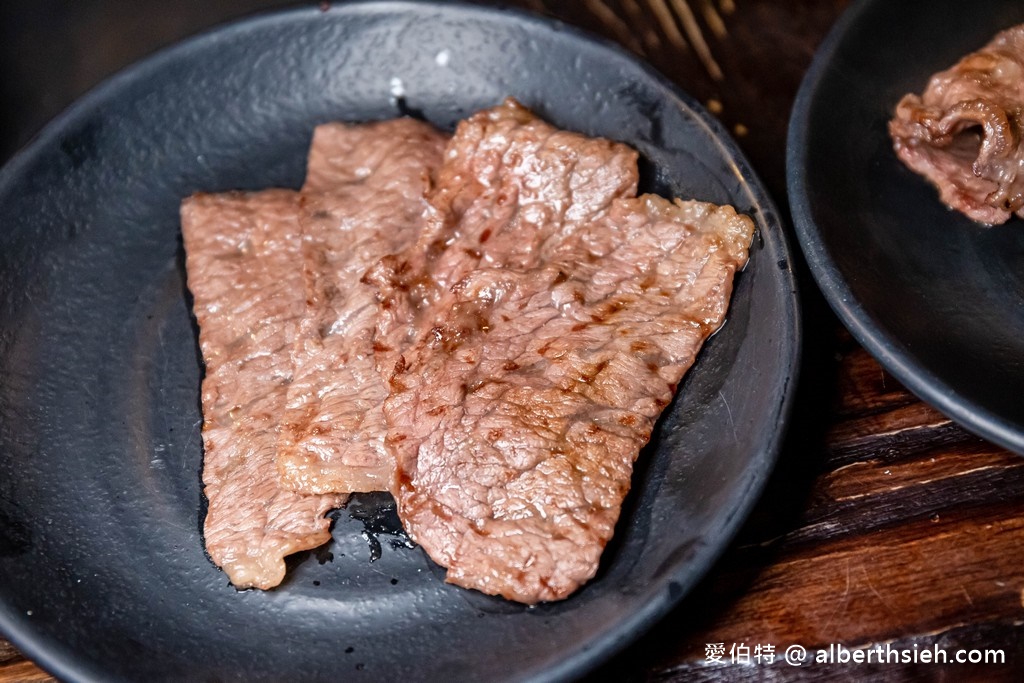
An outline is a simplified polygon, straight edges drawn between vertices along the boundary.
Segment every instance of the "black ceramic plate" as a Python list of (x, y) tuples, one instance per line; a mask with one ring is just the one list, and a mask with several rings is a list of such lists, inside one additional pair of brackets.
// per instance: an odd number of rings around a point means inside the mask
[(799, 92), (790, 126), (787, 167), (790, 196), (797, 233), (811, 269), (826, 297), (851, 332), (892, 374), (923, 399), (977, 434), (1024, 454), (1024, 221), (1018, 218), (993, 229), (980, 226), (941, 205), (936, 190), (897, 161), (885, 127), (903, 93), (922, 92), (931, 74), (954, 65), (962, 56), (983, 46), (1000, 29), (1024, 22), (1024, 3), (1004, 0), (891, 2), (887, 0), (864, 0), (850, 8), (822, 46)]
[[(47, 128), (0, 176), (0, 628), (32, 658), (67, 680), (486, 680), (569, 677), (582, 673), (642, 631), (690, 589), (726, 544), (753, 502), (773, 463), (792, 396), (798, 345), (797, 309), (786, 249), (773, 206), (728, 138), (693, 102), (623, 53), (558, 24), (505, 11), (388, 2), (292, 11), (245, 21), (172, 48), (108, 81)], [(201, 536), (200, 360), (186, 292), (177, 211), (180, 198), (198, 190), (300, 185), (312, 127), (322, 121), (380, 119), (411, 111), (445, 127), (512, 94), (561, 126), (624, 140), (642, 151), (645, 188), (732, 204), (756, 217), (759, 231), (749, 267), (739, 278), (728, 323), (708, 344), (643, 456), (618, 531), (596, 579), (567, 601), (528, 608), (448, 585), (424, 553), (379, 532), (380, 558), (370, 562), (378, 498), (362, 498), (337, 514), (330, 546), (295, 557), (286, 583), (271, 592), (236, 591), (204, 555)]]

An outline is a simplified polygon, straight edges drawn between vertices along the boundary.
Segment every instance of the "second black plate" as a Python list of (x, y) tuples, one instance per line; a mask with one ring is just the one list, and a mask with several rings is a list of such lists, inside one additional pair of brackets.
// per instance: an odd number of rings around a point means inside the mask
[(903, 166), (893, 152), (886, 125), (903, 93), (922, 92), (931, 74), (950, 67), (963, 56), (984, 46), (998, 31), (1024, 21), (1024, 4), (1002, 0), (902, 2), (863, 0), (850, 9), (823, 44), (799, 93), (790, 127), (787, 167), (789, 191), (796, 230), (813, 275), (836, 312), (856, 337), (892, 374), (920, 397), (977, 434), (1024, 454), (1024, 219), (1013, 219), (1004, 225), (987, 229), (944, 207), (932, 186)]

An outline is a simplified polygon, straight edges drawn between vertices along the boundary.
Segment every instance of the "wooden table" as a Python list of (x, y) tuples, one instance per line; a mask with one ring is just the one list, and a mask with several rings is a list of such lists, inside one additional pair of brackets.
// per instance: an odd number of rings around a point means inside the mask
[[(744, 680), (901, 679), (1012, 680), (1024, 670), (1024, 459), (971, 435), (906, 391), (854, 342), (831, 313), (801, 263), (805, 325), (805, 355), (795, 413), (779, 463), (759, 504), (726, 554), (690, 596), (652, 630), (594, 674), (593, 680)], [(646, 59), (706, 105), (730, 128), (785, 214), (784, 153), (788, 116), (797, 88), (816, 47), (848, 2), (841, 0), (524, 0), (513, 3), (556, 16), (619, 42)], [(7, 3), (0, 11), (0, 63), (7, 67), (0, 116), (10, 127), (0, 155), (7, 156), (44, 122), (99, 79), (154, 49), (212, 24), (276, 3), (229, 0), (189, 4), (147, 0), (93, 0), (56, 13), (35, 11), (41, 3)], [(834, 644), (849, 648), (900, 648), (919, 653), (917, 663), (787, 665), (785, 649), (798, 644), (814, 651)], [(0, 682), (53, 680), (0, 638)], [(1002, 649), (1005, 664), (922, 664), (921, 651), (943, 648), (951, 662), (958, 650)]]

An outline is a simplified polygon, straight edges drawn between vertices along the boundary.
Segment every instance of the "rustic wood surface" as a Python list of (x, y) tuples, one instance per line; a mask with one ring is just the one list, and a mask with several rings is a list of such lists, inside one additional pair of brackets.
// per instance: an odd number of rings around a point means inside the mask
[[(592, 680), (1016, 680), (1024, 668), (1024, 459), (971, 435), (913, 396), (881, 368), (839, 325), (800, 263), (805, 321), (805, 355), (795, 413), (779, 464), (753, 514), (723, 558), (689, 597), (649, 632), (593, 674)], [(816, 47), (847, 4), (846, 0), (524, 0), (512, 3), (555, 16), (617, 41), (644, 58), (705, 104), (731, 130), (785, 213), (785, 132), (792, 100)], [(0, 121), (6, 128), (0, 159), (18, 149), (46, 121), (95, 82), (150, 51), (218, 22), (279, 3), (238, 0), (174, 3), (152, 0), (94, 0), (72, 4), (44, 1), (1, 4), (0, 29)], [(890, 647), (921, 651), (941, 647), (951, 659), (957, 649), (1003, 649), (1003, 665), (908, 663), (787, 665), (783, 651), (795, 643), (813, 650), (836, 643), (848, 648)], [(0, 682), (53, 680), (0, 637)], [(720, 644), (721, 662), (708, 661), (709, 644)], [(775, 661), (768, 663), (765, 645), (775, 646)]]

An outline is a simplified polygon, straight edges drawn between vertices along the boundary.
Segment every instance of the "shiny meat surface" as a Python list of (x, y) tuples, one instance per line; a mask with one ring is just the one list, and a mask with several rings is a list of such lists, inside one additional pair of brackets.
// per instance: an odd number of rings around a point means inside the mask
[(292, 368), (289, 355), (304, 308), (300, 270), (295, 267), (299, 252), (298, 194), (284, 189), (254, 193), (198, 194), (184, 201), (181, 208), (188, 285), (193, 297), (205, 367), (202, 392), (204, 459), (203, 480), (209, 504), (203, 530), (208, 553), (238, 588), (270, 588), (280, 583), (285, 573), (284, 556), (325, 543), (330, 537), (326, 512), (344, 502), (343, 495), (307, 496), (283, 489), (279, 483), (276, 440)]
[(965, 57), (950, 69), (933, 75), (922, 95), (908, 94), (899, 103), (889, 129), (898, 157), (911, 169), (924, 176), (936, 186), (944, 203), (976, 221), (989, 224), (1002, 224), (1014, 214), (1024, 215), (1024, 151), (1021, 146), (1024, 102), (1024, 24), (1001, 32), (984, 48)]
[(367, 269), (385, 255), (408, 247), (420, 234), (432, 172), (439, 167), (447, 137), (429, 125), (409, 118), (362, 125), (327, 124), (316, 128), (310, 152), (306, 186), (302, 194), (301, 222), (302, 230), (301, 260), (305, 310), (292, 351), (293, 375), (282, 420), (278, 456), (283, 485), (295, 490), (310, 493), (392, 490), (394, 459), (384, 448), (385, 424), (381, 406), (389, 390), (376, 368), (372, 341), (379, 306), (374, 288), (359, 281)]
[[(593, 576), (631, 482), (632, 464), (705, 338), (722, 324), (735, 271), (744, 265), (754, 224), (728, 207), (636, 196), (636, 154), (624, 146), (553, 129), (512, 102), (463, 121), (449, 147), (424, 236), (416, 246), (381, 263), (367, 278), (380, 287), (385, 309), (379, 325), (380, 339), (401, 352), (385, 370), (392, 392), (385, 404), (390, 444), (397, 456), (399, 513), (408, 532), (448, 573), (449, 582), (526, 603), (562, 599)], [(411, 317), (413, 336), (403, 336)]]
[(378, 362), (385, 377), (389, 377), (400, 352), (417, 338), (416, 323), (424, 320), (422, 312), (478, 265), (515, 267), (532, 262), (540, 244), (556, 232), (577, 226), (605, 211), (615, 197), (635, 196), (638, 177), (636, 152), (627, 146), (554, 128), (511, 99), (500, 106), (480, 112), (459, 124), (455, 139), (448, 146), (435, 191), (431, 193), (426, 224), (416, 244), (408, 250), (385, 257), (366, 274), (366, 281), (378, 287), (385, 312), (379, 317), (377, 334)]

